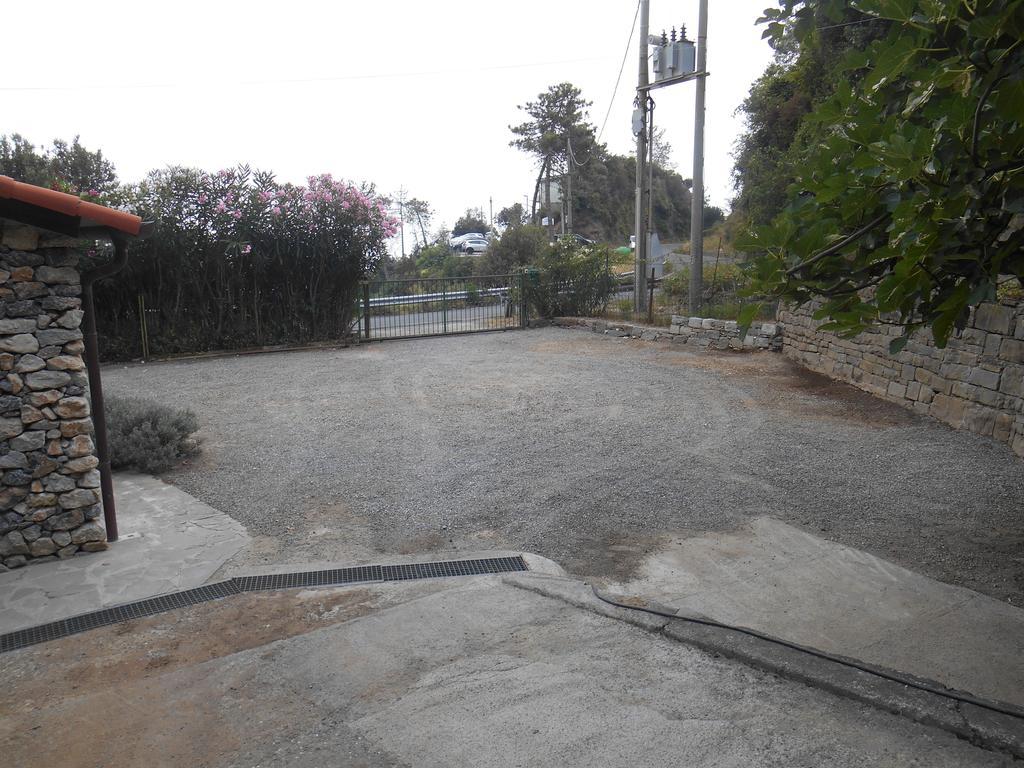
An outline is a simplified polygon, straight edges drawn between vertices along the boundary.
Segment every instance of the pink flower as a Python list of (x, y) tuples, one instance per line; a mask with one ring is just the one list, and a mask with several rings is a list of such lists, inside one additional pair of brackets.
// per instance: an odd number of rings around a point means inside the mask
[(271, 213), (275, 216), (280, 216), (282, 212), (280, 207), (279, 206), (275, 206), (271, 209)]
[(226, 203), (222, 200), (218, 202), (215, 210), (221, 213), (225, 212), (227, 209)]
[(242, 249), (241, 252), (244, 254), (248, 254), (251, 252), (252, 248), (250, 244), (246, 244)]
[(239, 210), (233, 210), (232, 215), (236, 220), (241, 218), (243, 213)]
[(93, 188), (88, 191), (87, 195), (94, 197), (98, 197), (100, 194), (100, 192), (94, 188)]
[(198, 203), (200, 204), (204, 204), (208, 202), (208, 195), (205, 193), (201, 193), (198, 197)]

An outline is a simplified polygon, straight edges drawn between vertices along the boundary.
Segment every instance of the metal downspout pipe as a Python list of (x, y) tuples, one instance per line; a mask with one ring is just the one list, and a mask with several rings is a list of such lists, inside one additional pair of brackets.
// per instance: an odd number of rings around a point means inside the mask
[(107, 542), (115, 542), (118, 538), (118, 533), (108, 440), (99, 359), (93, 288), (93, 284), (98, 280), (113, 275), (126, 265), (128, 252), (126, 239), (113, 231), (110, 235), (115, 249), (114, 259), (109, 263), (83, 273), (82, 282), (83, 319), (85, 354), (97, 455), (99, 463), (102, 503)]

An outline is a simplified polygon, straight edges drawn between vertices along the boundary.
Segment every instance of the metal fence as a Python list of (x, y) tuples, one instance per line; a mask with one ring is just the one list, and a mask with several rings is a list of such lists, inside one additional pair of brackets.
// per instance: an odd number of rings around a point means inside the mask
[(515, 329), (527, 326), (527, 311), (522, 299), (522, 274), (454, 278), (439, 278), (367, 281), (363, 285), (355, 329), (361, 340), (373, 340), (433, 336)]
[(744, 295), (734, 278), (719, 278), (717, 266), (713, 269), (705, 270), (706, 276), (703, 288), (701, 308), (695, 313), (691, 310), (688, 291), (688, 281), (676, 282), (674, 272), (657, 278), (653, 272), (646, 279), (646, 310), (639, 314), (634, 311), (634, 284), (632, 272), (615, 275), (615, 288), (609, 297), (601, 316), (609, 319), (668, 326), (673, 315), (709, 317), (730, 320), (737, 318), (741, 310), (748, 304), (760, 304), (760, 309), (754, 320), (769, 320), (775, 317), (778, 303), (770, 298)]

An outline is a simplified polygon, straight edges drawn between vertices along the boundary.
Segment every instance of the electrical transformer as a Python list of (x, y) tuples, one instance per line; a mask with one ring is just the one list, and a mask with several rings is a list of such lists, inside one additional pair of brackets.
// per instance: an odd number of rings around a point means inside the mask
[(685, 38), (685, 26), (677, 38), (676, 29), (672, 29), (670, 37), (663, 31), (660, 43), (653, 46), (652, 62), (655, 82), (661, 81), (688, 74), (692, 74), (695, 70), (695, 44)]

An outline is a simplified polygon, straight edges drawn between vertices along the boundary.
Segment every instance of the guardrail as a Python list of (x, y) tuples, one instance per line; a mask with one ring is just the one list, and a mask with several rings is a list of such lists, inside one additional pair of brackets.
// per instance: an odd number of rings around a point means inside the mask
[(511, 289), (507, 286), (473, 291), (467, 290), (424, 294), (372, 297), (368, 300), (370, 308), (389, 306), (411, 305), (436, 301), (448, 301), (469, 300), (472, 296), (483, 297), (497, 296), (506, 300)]

